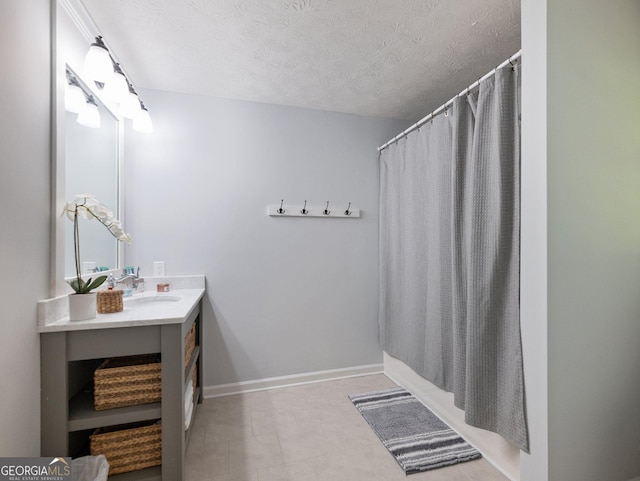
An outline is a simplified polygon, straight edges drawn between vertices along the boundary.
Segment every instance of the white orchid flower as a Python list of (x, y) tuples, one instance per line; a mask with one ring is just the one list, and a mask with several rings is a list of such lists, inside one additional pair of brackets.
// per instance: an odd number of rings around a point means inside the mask
[(67, 202), (65, 205), (63, 212), (69, 219), (69, 220), (73, 221), (76, 208), (76, 204), (75, 203)]
[(100, 285), (106, 280), (106, 276), (97, 277), (94, 282), (82, 280), (80, 272), (80, 264), (78, 225), (78, 215), (90, 220), (94, 218), (106, 227), (109, 231), (118, 241), (131, 243), (131, 236), (124, 232), (121, 222), (114, 218), (113, 212), (104, 205), (99, 202), (92, 194), (79, 194), (74, 197), (74, 202), (67, 202), (64, 207), (64, 212), (70, 220), (74, 221), (74, 247), (76, 267), (76, 278), (69, 282), (73, 289), (78, 293), (87, 293)]
[(103, 221), (109, 220), (113, 218), (113, 213), (105, 206), (101, 204), (94, 205), (88, 206), (88, 208), (94, 216), (98, 218)]
[(80, 206), (81, 205), (94, 205), (98, 203), (98, 202), (92, 194), (78, 194), (74, 196), (74, 201), (73, 203)]

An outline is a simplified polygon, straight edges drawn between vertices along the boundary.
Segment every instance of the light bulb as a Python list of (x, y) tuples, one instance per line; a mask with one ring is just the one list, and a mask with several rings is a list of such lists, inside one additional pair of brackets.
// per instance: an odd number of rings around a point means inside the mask
[(96, 42), (92, 43), (84, 61), (84, 72), (86, 77), (96, 82), (105, 83), (111, 79), (114, 71), (113, 67), (113, 63), (106, 47), (103, 42), (101, 37), (96, 37)]
[(153, 132), (153, 127), (151, 119), (148, 111), (141, 101), (140, 111), (138, 115), (133, 119), (132, 128), (138, 132), (149, 133)]
[(128, 83), (122, 71), (117, 64), (110, 80), (105, 85), (103, 92), (106, 98), (116, 103), (123, 103), (127, 97), (129, 92)]
[(65, 110), (74, 113), (79, 113), (83, 109), (86, 102), (85, 96), (83, 91), (78, 85), (72, 84), (67, 83), (65, 87), (64, 100), (65, 98)]
[(120, 103), (120, 113), (123, 117), (131, 119), (135, 119), (140, 111), (140, 101), (137, 95), (130, 85), (129, 91), (124, 101)]
[(98, 107), (92, 97), (86, 102), (84, 107), (78, 115), (77, 120), (78, 123), (87, 127), (94, 128), (100, 128), (101, 122)]

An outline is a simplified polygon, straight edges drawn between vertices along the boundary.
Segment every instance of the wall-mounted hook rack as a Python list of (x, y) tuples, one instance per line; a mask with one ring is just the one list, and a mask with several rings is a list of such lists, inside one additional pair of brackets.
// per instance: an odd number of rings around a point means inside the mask
[(347, 205), (341, 206), (335, 203), (333, 208), (329, 210), (329, 201), (324, 205), (309, 205), (305, 199), (303, 204), (296, 205), (284, 204), (284, 200), (281, 200), (280, 204), (269, 205), (267, 209), (268, 215), (274, 217), (310, 217), (333, 218), (356, 218), (360, 217), (360, 209), (352, 208), (350, 201)]

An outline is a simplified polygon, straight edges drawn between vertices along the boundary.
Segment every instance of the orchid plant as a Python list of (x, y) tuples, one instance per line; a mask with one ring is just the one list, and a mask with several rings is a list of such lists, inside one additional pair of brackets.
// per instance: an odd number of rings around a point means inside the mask
[(107, 277), (103, 275), (94, 279), (82, 280), (81, 273), (79, 230), (78, 220), (80, 216), (88, 220), (95, 219), (107, 228), (107, 229), (118, 241), (130, 243), (131, 239), (130, 235), (124, 232), (121, 222), (113, 217), (113, 213), (90, 194), (80, 194), (73, 197), (74, 201), (66, 203), (64, 210), (68, 218), (74, 222), (74, 251), (75, 257), (76, 277), (68, 282), (76, 294), (85, 294), (98, 287), (106, 281)]

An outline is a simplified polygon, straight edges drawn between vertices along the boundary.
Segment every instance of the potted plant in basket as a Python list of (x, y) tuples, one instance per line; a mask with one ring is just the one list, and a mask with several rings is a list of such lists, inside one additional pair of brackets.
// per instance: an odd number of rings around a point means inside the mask
[(75, 196), (73, 201), (66, 204), (64, 210), (68, 218), (74, 222), (74, 246), (76, 277), (68, 281), (75, 293), (69, 295), (69, 304), (70, 320), (84, 320), (94, 318), (96, 314), (96, 293), (90, 292), (104, 283), (108, 276), (102, 275), (94, 279), (90, 278), (85, 281), (81, 275), (79, 228), (78, 221), (80, 216), (88, 220), (95, 219), (103, 225), (118, 241), (130, 243), (132, 237), (124, 232), (121, 222), (113, 217), (113, 213), (90, 194), (80, 194)]

